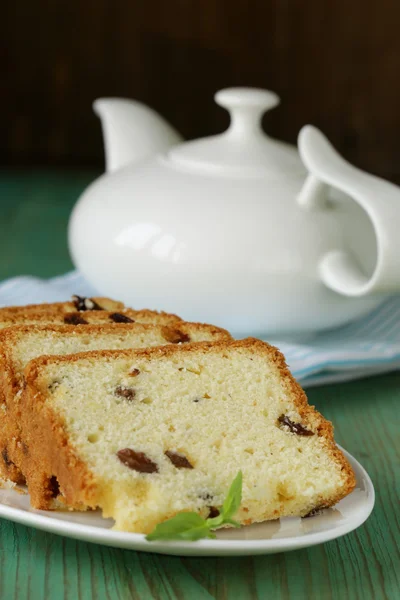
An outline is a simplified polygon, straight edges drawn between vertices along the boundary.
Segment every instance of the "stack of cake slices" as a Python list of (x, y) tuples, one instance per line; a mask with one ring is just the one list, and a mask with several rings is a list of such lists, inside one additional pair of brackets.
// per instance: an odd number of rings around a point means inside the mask
[(335, 444), (332, 425), (307, 403), (307, 398), (286, 367), (284, 359), (277, 349), (253, 337), (236, 342), (227, 331), (212, 325), (185, 322), (176, 315), (148, 310), (133, 310), (112, 299), (73, 297), (72, 302), (0, 308), (0, 475), (5, 480), (27, 485), (33, 508), (83, 510), (100, 508), (104, 516), (114, 518), (117, 530), (149, 533), (160, 523), (182, 511), (194, 511), (204, 517), (217, 514), (233, 480), (240, 470), (243, 477), (242, 502), (234, 519), (243, 525), (286, 516), (303, 516), (334, 504), (353, 490), (356, 481), (350, 465)]

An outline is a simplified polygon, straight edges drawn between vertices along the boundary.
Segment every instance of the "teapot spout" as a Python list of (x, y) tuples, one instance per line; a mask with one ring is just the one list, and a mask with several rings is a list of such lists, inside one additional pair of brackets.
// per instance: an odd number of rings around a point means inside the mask
[(93, 105), (94, 112), (100, 117), (102, 125), (105, 151), (106, 172), (112, 172), (130, 163), (138, 161), (156, 153), (161, 152), (182, 141), (181, 135), (154, 110), (137, 101), (115, 98), (100, 98), (95, 101)]

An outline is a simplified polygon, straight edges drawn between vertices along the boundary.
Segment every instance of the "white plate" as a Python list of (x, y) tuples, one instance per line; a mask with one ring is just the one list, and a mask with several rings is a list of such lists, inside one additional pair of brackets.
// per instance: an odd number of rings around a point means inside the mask
[(359, 527), (368, 517), (373, 509), (375, 497), (373, 485), (366, 471), (352, 456), (343, 450), (355, 471), (357, 483), (355, 490), (333, 508), (325, 510), (320, 514), (306, 519), (296, 518), (287, 518), (241, 528), (219, 531), (215, 540), (202, 540), (195, 542), (147, 542), (144, 535), (114, 531), (110, 529), (113, 523), (112, 519), (103, 519), (100, 512), (50, 512), (31, 509), (29, 503), (29, 496), (14, 489), (0, 489), (0, 517), (43, 530), (77, 539), (120, 548), (185, 556), (194, 555), (219, 556), (250, 555), (275, 553), (307, 547), (335, 539)]

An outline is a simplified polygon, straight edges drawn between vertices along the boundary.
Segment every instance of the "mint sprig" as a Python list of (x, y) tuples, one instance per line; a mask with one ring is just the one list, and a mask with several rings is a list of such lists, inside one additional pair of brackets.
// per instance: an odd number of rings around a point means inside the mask
[(242, 473), (240, 470), (231, 485), (225, 500), (218, 516), (211, 518), (205, 519), (195, 512), (183, 512), (179, 513), (170, 519), (158, 524), (152, 532), (146, 536), (147, 541), (162, 540), (173, 540), (196, 541), (203, 538), (215, 538), (214, 529), (228, 524), (240, 528), (240, 524), (232, 519), (240, 506), (242, 497)]

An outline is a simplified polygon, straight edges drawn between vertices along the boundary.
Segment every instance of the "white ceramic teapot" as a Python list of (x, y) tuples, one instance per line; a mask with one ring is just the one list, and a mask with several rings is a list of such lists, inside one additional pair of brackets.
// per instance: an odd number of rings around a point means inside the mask
[(309, 333), (342, 325), (365, 314), (400, 287), (400, 188), (354, 168), (339, 156), (321, 133), (312, 126), (303, 127), (299, 136), (299, 154), (294, 147), (267, 137), (260, 126), (263, 112), (278, 104), (279, 98), (273, 92), (246, 88), (233, 88), (219, 91), (214, 99), (231, 113), (231, 125), (223, 134), (183, 143), (177, 133), (153, 111), (138, 103), (112, 99), (97, 101), (95, 108), (102, 120), (105, 136), (107, 172), (88, 188), (78, 202), (71, 217), (69, 235), (71, 253), (75, 264), (100, 293), (121, 299), (131, 306), (155, 308), (175, 312), (188, 320), (210, 322), (227, 328), (237, 335), (277, 335)]

